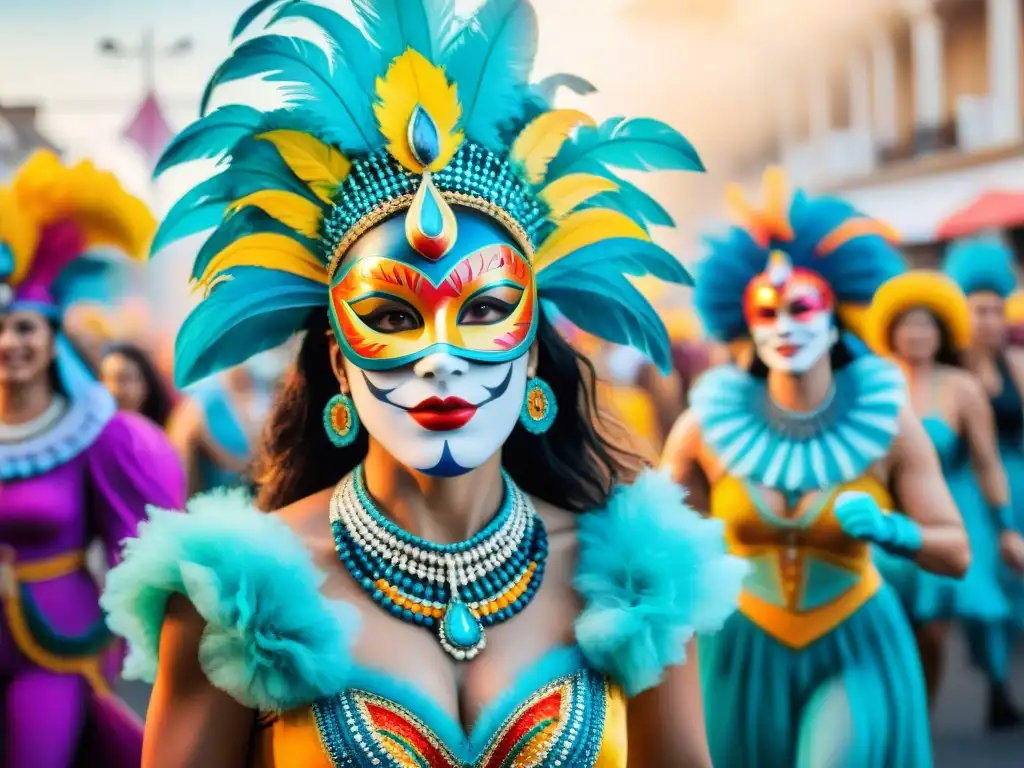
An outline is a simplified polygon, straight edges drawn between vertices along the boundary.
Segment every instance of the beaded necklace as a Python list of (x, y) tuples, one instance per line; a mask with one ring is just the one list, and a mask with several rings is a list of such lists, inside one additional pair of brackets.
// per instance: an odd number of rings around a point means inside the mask
[(484, 628), (508, 620), (527, 606), (541, 584), (548, 548), (546, 530), (527, 495), (503, 471), (504, 499), (498, 513), (480, 532), (465, 542), (443, 545), (425, 541), (396, 526), (379, 511), (366, 489), (363, 469), (361, 465), (337, 485), (330, 502), (330, 518), (338, 555), (345, 568), (378, 605), (405, 621), (437, 630), (441, 646), (456, 660), (472, 660), (486, 645)]

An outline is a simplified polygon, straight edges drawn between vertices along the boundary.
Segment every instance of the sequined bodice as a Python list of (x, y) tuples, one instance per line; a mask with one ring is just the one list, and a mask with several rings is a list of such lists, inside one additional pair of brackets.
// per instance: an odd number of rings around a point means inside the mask
[(259, 751), (264, 757), (257, 765), (278, 768), (401, 768), (425, 766), (432, 768), (552, 768), (559, 766), (578, 768), (626, 768), (625, 700), (619, 688), (581, 663), (576, 652), (559, 651), (550, 667), (545, 659), (539, 670), (548, 681), (538, 680), (536, 671), (525, 674), (522, 683), (540, 682), (520, 703), (511, 702), (521, 685), (484, 712), (468, 737), (428, 699), (406, 686), (379, 674), (357, 676), (358, 683), (339, 695), (262, 723)]

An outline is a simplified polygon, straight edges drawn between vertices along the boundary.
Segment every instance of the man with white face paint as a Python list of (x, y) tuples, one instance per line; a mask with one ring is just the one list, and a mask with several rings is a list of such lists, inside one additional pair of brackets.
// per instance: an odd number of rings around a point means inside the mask
[[(737, 224), (725, 238), (713, 241), (695, 290), (695, 303), (709, 332), (721, 343), (754, 345), (750, 370), (727, 364), (704, 373), (691, 393), (691, 409), (680, 418), (667, 441), (662, 464), (687, 486), (696, 504), (726, 523), (731, 550), (749, 560), (754, 571), (745, 583), (739, 609), (719, 634), (698, 643), (709, 739), (714, 766), (785, 765), (929, 766), (931, 761), (924, 685), (912, 633), (900, 604), (871, 561), (871, 544), (940, 574), (963, 575), (970, 557), (966, 536), (925, 431), (905, 403), (906, 387), (898, 367), (865, 352), (863, 316), (876, 288), (904, 268), (899, 253), (887, 242), (888, 230), (836, 199), (789, 195), (780, 170), (765, 173), (765, 208), (759, 211), (733, 192)], [(843, 712), (845, 721), (837, 726), (835, 712)], [(736, 732), (736, 722), (754, 724)]]

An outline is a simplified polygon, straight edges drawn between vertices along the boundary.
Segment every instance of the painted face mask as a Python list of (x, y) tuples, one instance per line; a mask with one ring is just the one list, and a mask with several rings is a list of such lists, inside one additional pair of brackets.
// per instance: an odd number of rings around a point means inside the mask
[(772, 251), (768, 269), (749, 283), (744, 295), (744, 312), (758, 356), (770, 369), (795, 374), (804, 373), (828, 352), (839, 336), (834, 321), (834, 297), (827, 283), (811, 271), (793, 268), (783, 251)]
[(499, 450), (516, 424), (526, 390), (528, 351), (535, 337), (538, 312), (535, 282), (529, 262), (500, 226), (474, 211), (446, 209), (452, 241), (446, 246), (424, 242), (410, 231), (408, 217), (416, 214), (415, 206), (408, 216), (389, 219), (361, 237), (349, 251), (331, 286), (331, 319), (343, 353), (353, 401), (365, 428), (389, 453), (410, 468), (437, 476), (456, 476), (480, 466)]

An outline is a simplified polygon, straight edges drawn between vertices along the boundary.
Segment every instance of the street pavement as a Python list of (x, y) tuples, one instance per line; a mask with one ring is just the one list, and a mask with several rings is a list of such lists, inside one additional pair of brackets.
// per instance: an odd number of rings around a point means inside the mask
[[(968, 666), (966, 646), (958, 634), (953, 636), (949, 650), (948, 666), (936, 710), (933, 725), (935, 737), (935, 768), (1024, 768), (1024, 729), (994, 736), (984, 731), (986, 696), (984, 681)], [(120, 683), (119, 692), (131, 706), (143, 715), (148, 699), (148, 687), (135, 683)], [(1013, 666), (1012, 681), (1015, 701), (1024, 706), (1024, 646), (1018, 650)]]

